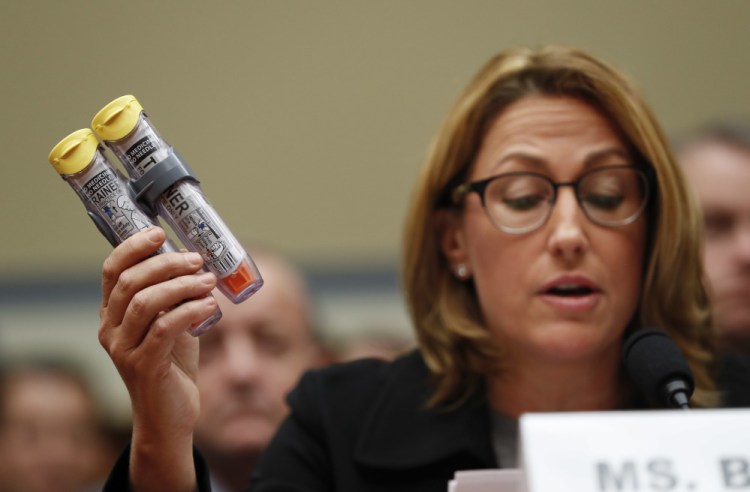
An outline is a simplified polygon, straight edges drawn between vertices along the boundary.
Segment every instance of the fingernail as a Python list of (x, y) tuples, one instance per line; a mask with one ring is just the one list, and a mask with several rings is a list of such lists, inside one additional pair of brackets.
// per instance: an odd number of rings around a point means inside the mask
[(190, 252), (186, 254), (186, 260), (187, 260), (189, 264), (196, 266), (202, 264), (202, 260), (201, 255), (195, 252)]
[(147, 231), (147, 237), (153, 242), (159, 242), (162, 240), (161, 231), (157, 228), (152, 228)]
[(208, 272), (203, 272), (199, 277), (201, 282), (207, 285), (212, 285), (214, 282), (214, 276), (212, 273)]

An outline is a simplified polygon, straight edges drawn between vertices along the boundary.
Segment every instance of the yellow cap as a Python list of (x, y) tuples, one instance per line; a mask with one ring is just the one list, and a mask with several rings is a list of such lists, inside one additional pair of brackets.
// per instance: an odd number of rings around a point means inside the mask
[(70, 175), (78, 173), (91, 163), (94, 157), (99, 143), (94, 134), (90, 129), (81, 129), (72, 133), (63, 139), (53, 148), (48, 156), (49, 161), (58, 173)]
[(96, 114), (92, 120), (92, 128), (101, 139), (105, 141), (116, 141), (128, 135), (136, 126), (143, 108), (133, 95), (126, 95), (118, 98), (109, 103)]

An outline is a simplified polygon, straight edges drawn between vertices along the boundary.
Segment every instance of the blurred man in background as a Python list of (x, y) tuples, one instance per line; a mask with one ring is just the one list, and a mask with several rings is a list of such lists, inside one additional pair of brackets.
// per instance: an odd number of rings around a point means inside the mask
[(750, 120), (745, 123), (719, 123), (705, 128), (681, 144), (679, 154), (685, 173), (695, 189), (703, 210), (706, 228), (704, 262), (713, 295), (715, 311), (715, 327), (727, 351), (739, 351), (750, 354)]
[(726, 406), (750, 406), (750, 119), (718, 122), (704, 127), (678, 143), (678, 156), (701, 204), (705, 225), (704, 264), (714, 305), (714, 325), (725, 356), (721, 370), (720, 384), (726, 395)]
[(201, 403), (201, 412), (195, 431), (195, 442), (205, 456), (213, 481), (212, 490), (223, 492), (242, 491), (248, 485), (255, 463), (288, 412), (285, 397), (306, 369), (322, 365), (327, 359), (315, 336), (311, 301), (302, 275), (287, 260), (268, 252), (254, 252), (253, 257), (264, 279), (264, 286), (248, 300), (238, 305), (233, 304), (217, 291), (215, 295), (224, 315), (219, 323), (200, 337), (200, 356), (198, 381)]
[(91, 490), (100, 485), (118, 450), (108, 450), (97, 405), (86, 381), (78, 370), (62, 362), (40, 361), (35, 360), (8, 364), (0, 370), (0, 492), (77, 492)]

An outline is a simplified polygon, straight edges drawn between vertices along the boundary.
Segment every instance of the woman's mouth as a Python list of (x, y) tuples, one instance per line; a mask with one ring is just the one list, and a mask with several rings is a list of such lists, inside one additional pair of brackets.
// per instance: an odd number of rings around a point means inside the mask
[(548, 283), (545, 286), (540, 292), (541, 298), (556, 309), (571, 312), (584, 312), (593, 309), (597, 304), (601, 297), (602, 291), (594, 283), (587, 279), (583, 278), (578, 278), (574, 279), (558, 279)]
[(550, 295), (554, 295), (566, 297), (581, 296), (587, 295), (593, 293), (594, 289), (590, 287), (585, 285), (569, 284), (564, 284), (560, 285), (557, 285), (547, 290), (546, 294)]

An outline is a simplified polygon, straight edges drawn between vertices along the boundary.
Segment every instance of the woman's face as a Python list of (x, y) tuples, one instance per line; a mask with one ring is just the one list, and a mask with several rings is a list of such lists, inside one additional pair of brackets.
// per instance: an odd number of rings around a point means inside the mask
[[(482, 314), (487, 327), (509, 357), (509, 362), (526, 360), (558, 362), (592, 360), (619, 356), (621, 337), (638, 304), (645, 245), (646, 225), (643, 215), (631, 224), (615, 228), (598, 225), (589, 220), (579, 206), (572, 187), (561, 187), (547, 222), (534, 231), (518, 235), (502, 232), (493, 225), (486, 214), (477, 193), (467, 194), (461, 218), (445, 228), (443, 250), (454, 270), (464, 263), (475, 286)], [(627, 147), (605, 117), (586, 103), (567, 97), (531, 96), (516, 102), (499, 114), (484, 138), (469, 178), (473, 181), (508, 172), (535, 172), (547, 176), (555, 182), (574, 182), (586, 171), (604, 166), (633, 163)]]

